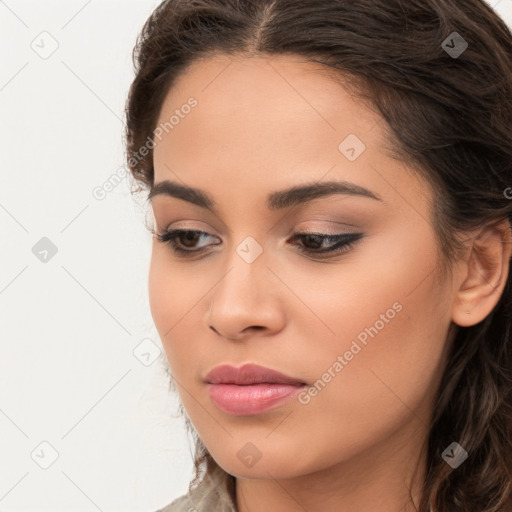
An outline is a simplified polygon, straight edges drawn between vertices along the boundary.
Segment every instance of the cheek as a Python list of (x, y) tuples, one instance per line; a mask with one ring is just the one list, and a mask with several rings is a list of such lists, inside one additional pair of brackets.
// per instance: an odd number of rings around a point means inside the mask
[[(161, 261), (161, 257), (156, 254), (157, 251), (153, 248), (150, 265), (148, 279), (148, 290), (150, 309), (155, 325), (161, 337), (165, 330), (170, 328), (172, 324), (169, 317), (171, 312), (174, 311), (174, 305), (173, 294), (169, 293), (170, 290), (175, 289), (176, 284), (169, 273), (164, 271), (164, 267)], [(161, 342), (166, 342), (163, 338)]]
[(169, 248), (154, 245), (151, 257), (148, 279), (148, 289), (151, 312), (158, 330), (166, 332), (179, 322), (189, 312), (205, 293), (207, 284), (198, 279), (194, 279), (194, 274), (198, 270), (170, 261)]
[[(324, 410), (330, 401), (339, 403), (339, 422), (347, 422), (345, 415), (349, 410), (352, 425), (356, 426), (370, 438), (372, 430), (376, 438), (392, 431), (408, 420), (417, 421), (419, 427), (428, 424), (430, 407), (444, 366), (443, 356), (450, 319), (446, 317), (447, 307), (437, 301), (434, 288), (429, 284), (407, 297), (391, 293), (380, 309), (372, 307), (363, 323), (351, 323), (351, 339), (361, 347), (350, 350), (349, 343), (343, 342), (343, 351), (357, 352), (342, 370), (332, 386), (322, 398), (323, 404), (318, 405)], [(402, 308), (388, 323), (377, 319), (397, 297)], [(357, 437), (357, 428), (353, 432)]]
[(355, 252), (347, 262), (346, 270), (340, 265), (339, 279), (317, 280), (324, 283), (321, 289), (309, 295), (316, 311), (321, 311), (326, 324), (330, 326), (337, 336), (326, 337), (330, 347), (339, 351), (349, 351), (352, 339), (358, 339), (365, 348), (364, 353), (381, 349), (388, 350), (386, 357), (398, 362), (417, 351), (422, 352), (432, 346), (433, 340), (443, 340), (449, 324), (449, 307), (451, 290), (447, 284), (441, 285), (436, 283), (436, 265), (439, 257), (433, 231), (424, 223), (410, 225), (400, 226), (381, 235), (375, 235), (359, 253)]
[[(340, 273), (340, 280), (332, 280), (319, 289), (312, 286), (306, 300), (311, 309), (321, 312), (322, 320), (333, 332), (323, 336), (314, 349), (303, 346), (303, 359), (309, 361), (309, 381), (315, 384), (304, 411), (302, 421), (314, 430), (319, 429), (333, 438), (345, 437), (349, 445), (379, 438), (417, 415), (419, 425), (428, 423), (428, 404), (432, 398), (444, 365), (443, 357), (450, 320), (450, 288), (436, 284), (434, 270), (437, 256), (434, 245), (428, 246), (419, 239), (409, 245), (397, 244), (401, 249), (393, 254), (388, 245), (386, 258), (377, 262), (353, 260), (349, 273)], [(314, 340), (314, 331), (303, 324), (304, 339)], [(376, 254), (385, 254), (383, 246)]]
[(165, 249), (155, 246), (152, 253), (148, 279), (148, 291), (151, 314), (165, 351), (173, 374), (176, 366), (182, 366), (178, 363), (190, 350), (190, 345), (186, 343), (173, 343), (185, 322), (190, 311), (194, 304), (202, 294), (193, 288), (193, 280), (187, 280), (186, 276), (176, 267), (172, 269), (165, 255)]
[[(344, 456), (349, 457), (387, 438), (411, 422), (418, 433), (423, 434), (429, 422), (429, 416), (443, 367), (443, 353), (448, 325), (432, 320), (443, 317), (443, 311), (432, 303), (428, 304), (429, 293), (400, 300), (402, 308), (388, 324), (381, 324), (374, 321), (387, 309), (372, 309), (373, 314), (367, 315), (363, 330), (351, 321), (349, 341), (340, 343), (341, 350), (332, 349), (330, 358), (324, 357), (324, 364), (317, 366), (317, 375), (320, 380), (318, 393), (304, 408), (302, 419), (307, 430), (322, 432), (324, 438), (345, 448)], [(347, 350), (352, 360), (345, 359), (342, 370), (324, 386), (322, 382), (330, 378), (326, 372), (336, 359), (337, 355), (344, 355)], [(360, 342), (357, 336), (362, 333), (367, 334), (365, 343)], [(351, 346), (353, 340), (359, 347)], [(325, 457), (331, 457), (327, 449)]]
[[(203, 317), (207, 312), (210, 296), (209, 291), (213, 288), (218, 278), (215, 274), (203, 272), (205, 279), (197, 277), (198, 269), (191, 265), (170, 262), (166, 247), (153, 247), (148, 278), (148, 291), (151, 314), (156, 328), (158, 332), (172, 373), (178, 383), (182, 383), (190, 390), (192, 381), (198, 378), (196, 371), (200, 362), (205, 360), (208, 355), (205, 351), (204, 340), (207, 335), (203, 321)], [(184, 402), (187, 398), (179, 390)]]

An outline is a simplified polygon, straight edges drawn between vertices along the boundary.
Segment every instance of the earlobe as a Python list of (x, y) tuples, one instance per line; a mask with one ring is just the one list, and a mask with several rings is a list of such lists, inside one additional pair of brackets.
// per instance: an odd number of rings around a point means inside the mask
[(498, 303), (509, 276), (509, 267), (512, 245), (512, 234), (510, 222), (506, 219), (482, 227), (469, 241), (468, 256), (463, 263), (463, 269), (453, 305), (452, 314), (452, 321), (461, 327), (468, 327), (477, 324), (487, 317)]

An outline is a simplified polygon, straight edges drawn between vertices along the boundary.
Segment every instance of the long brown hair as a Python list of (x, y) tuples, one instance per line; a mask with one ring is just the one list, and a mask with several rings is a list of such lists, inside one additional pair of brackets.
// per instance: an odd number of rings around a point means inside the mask
[[(297, 55), (323, 65), (351, 86), (351, 91), (383, 116), (383, 125), (396, 157), (424, 174), (436, 192), (434, 227), (446, 261), (452, 261), (458, 250), (454, 232), (469, 230), (495, 220), (512, 219), (512, 35), (508, 27), (484, 0), (269, 0), (166, 0), (156, 8), (143, 27), (133, 53), (136, 76), (130, 88), (126, 106), (127, 163), (133, 177), (143, 188), (154, 183), (152, 150), (142, 159), (137, 151), (152, 137), (165, 95), (188, 66), (197, 59), (216, 54), (243, 56)], [(458, 328), (438, 394), (428, 440), (427, 474), (419, 512), (500, 512), (512, 510), (512, 276), (509, 267), (509, 277), (496, 308), (476, 326)], [(218, 466), (196, 434), (195, 483), (202, 477), (220, 472)], [(453, 470), (440, 455), (455, 440), (470, 454), (467, 461)], [(454, 39), (463, 52), (454, 55)]]

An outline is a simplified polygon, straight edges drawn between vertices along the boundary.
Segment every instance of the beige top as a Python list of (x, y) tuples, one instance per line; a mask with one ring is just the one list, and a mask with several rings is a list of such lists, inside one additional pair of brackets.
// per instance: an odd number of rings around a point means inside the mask
[(159, 509), (157, 512), (239, 512), (236, 505), (235, 488), (235, 478), (218, 467), (212, 475), (202, 479), (198, 485), (183, 495), (176, 499), (163, 509)]

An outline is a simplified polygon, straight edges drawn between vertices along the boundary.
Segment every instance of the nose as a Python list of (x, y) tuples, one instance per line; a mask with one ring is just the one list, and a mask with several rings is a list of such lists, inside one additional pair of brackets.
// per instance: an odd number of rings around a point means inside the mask
[(205, 313), (205, 321), (208, 327), (217, 334), (232, 341), (238, 341), (256, 336), (266, 336), (279, 332), (285, 325), (284, 305), (282, 296), (283, 286), (266, 264), (263, 254), (251, 263), (247, 263), (236, 254), (229, 261), (230, 266), (228, 270), (213, 289), (211, 293), (209, 310)]

